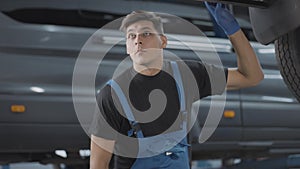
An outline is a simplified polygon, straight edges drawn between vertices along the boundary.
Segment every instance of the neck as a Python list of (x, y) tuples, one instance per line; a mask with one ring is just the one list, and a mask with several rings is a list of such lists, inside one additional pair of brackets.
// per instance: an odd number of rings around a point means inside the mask
[(153, 76), (159, 73), (161, 69), (152, 68), (148, 68), (146, 69), (145, 69), (138, 73), (148, 76)]
[(157, 74), (161, 71), (163, 66), (163, 62), (162, 61), (155, 64), (147, 65), (140, 65), (134, 64), (133, 66), (134, 70), (143, 75), (149, 76), (153, 76)]

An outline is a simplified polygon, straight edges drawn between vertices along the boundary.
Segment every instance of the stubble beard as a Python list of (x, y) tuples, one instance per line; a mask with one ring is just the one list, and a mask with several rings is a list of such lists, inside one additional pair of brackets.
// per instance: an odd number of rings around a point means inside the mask
[[(137, 70), (146, 69), (161, 69), (162, 55), (162, 53), (161, 52), (157, 53), (156, 51), (154, 52), (144, 51), (146, 52), (140, 52), (135, 54), (134, 59), (135, 57), (136, 61), (133, 61), (135, 65), (134, 66)], [(153, 59), (149, 58), (151, 57), (155, 57)]]

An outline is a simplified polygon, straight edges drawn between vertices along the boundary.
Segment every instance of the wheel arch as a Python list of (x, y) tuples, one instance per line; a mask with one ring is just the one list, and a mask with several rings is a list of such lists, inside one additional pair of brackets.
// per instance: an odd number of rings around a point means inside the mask
[(280, 36), (284, 35), (293, 30), (294, 30), (300, 26), (300, 22), (299, 18), (300, 12), (300, 0), (276, 0), (267, 8), (263, 8), (249, 7), (249, 11), (250, 19), (252, 25), (253, 31), (257, 40), (258, 41), (263, 44), (268, 44), (279, 38)]

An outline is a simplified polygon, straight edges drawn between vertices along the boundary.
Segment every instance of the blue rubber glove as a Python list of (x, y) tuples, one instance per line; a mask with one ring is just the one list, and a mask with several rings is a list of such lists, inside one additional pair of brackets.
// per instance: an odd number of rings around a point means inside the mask
[(237, 32), (240, 28), (239, 24), (238, 23), (234, 17), (230, 12), (228, 9), (226, 9), (224, 4), (218, 3), (211, 3), (205, 2), (205, 5), (211, 14), (214, 18), (217, 23), (224, 31), (227, 36), (231, 35)]

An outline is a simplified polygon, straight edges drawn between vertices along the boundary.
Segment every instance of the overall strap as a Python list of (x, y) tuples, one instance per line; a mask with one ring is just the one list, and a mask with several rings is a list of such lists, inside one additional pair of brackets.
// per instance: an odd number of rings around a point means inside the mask
[(171, 61), (172, 71), (173, 69), (173, 75), (175, 79), (178, 92), (179, 96), (180, 106), (180, 113), (182, 113), (183, 118), (183, 122), (182, 126), (186, 131), (187, 119), (186, 105), (185, 100), (185, 94), (183, 85), (181, 76), (178, 65), (176, 61)]
[(132, 111), (128, 103), (127, 99), (122, 90), (118, 84), (118, 83), (113, 80), (111, 80), (106, 83), (109, 85), (113, 88), (119, 99), (123, 108), (125, 114), (128, 119), (132, 129), (128, 131), (128, 136), (132, 136), (134, 132), (138, 138), (142, 138), (144, 137), (142, 132), (140, 126), (136, 120), (135, 122), (135, 119), (133, 115)]
[(173, 75), (175, 79), (178, 91), (180, 102), (180, 111), (186, 111), (185, 96), (182, 80), (181, 76), (177, 63), (175, 61), (171, 61), (171, 63), (173, 71)]

